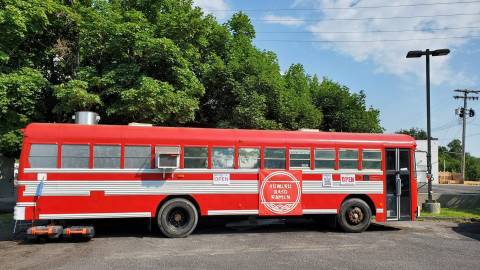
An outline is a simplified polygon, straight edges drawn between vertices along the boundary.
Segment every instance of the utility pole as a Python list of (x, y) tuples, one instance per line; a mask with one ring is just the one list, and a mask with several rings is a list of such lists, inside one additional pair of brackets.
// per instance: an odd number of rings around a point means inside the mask
[(456, 92), (463, 93), (463, 95), (461, 96), (454, 96), (455, 99), (463, 99), (463, 107), (458, 110), (458, 114), (462, 119), (463, 124), (462, 125), (462, 169), (461, 167), (462, 173), (462, 180), (465, 181), (465, 171), (466, 157), (465, 153), (466, 131), (466, 118), (469, 117), (473, 117), (475, 113), (473, 109), (468, 109), (467, 111), (467, 100), (477, 100), (480, 98), (479, 97), (475, 95), (480, 93), (480, 91), (476, 90), (460, 89), (454, 90)]

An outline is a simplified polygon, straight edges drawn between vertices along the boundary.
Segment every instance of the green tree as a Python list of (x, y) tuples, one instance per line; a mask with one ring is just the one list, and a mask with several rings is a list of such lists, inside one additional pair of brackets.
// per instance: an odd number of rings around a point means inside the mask
[(417, 140), (425, 140), (428, 138), (427, 134), (425, 130), (418, 128), (414, 127), (407, 130), (408, 129), (401, 129), (396, 132), (398, 134), (404, 134), (409, 135), (413, 137)]
[(347, 87), (327, 79), (321, 81), (315, 76), (308, 75), (300, 64), (293, 65), (282, 75), (276, 54), (254, 47), (255, 30), (249, 17), (241, 12), (235, 14), (224, 24), (219, 24), (213, 16), (204, 14), (200, 8), (192, 7), (191, 0), (114, 0), (110, 1), (0, 0), (0, 118), (0, 151), (11, 156), (18, 155), (21, 143), (21, 129), (31, 122), (69, 122), (71, 114), (78, 110), (94, 110), (102, 115), (102, 123), (125, 124), (132, 121), (149, 122), (158, 125), (269, 129), (319, 128), (325, 130), (360, 132), (381, 132), (378, 110), (366, 106), (364, 92), (352, 93)]
[(355, 132), (368, 132), (379, 133), (384, 131), (380, 124), (380, 111), (371, 107), (367, 108), (366, 103), (366, 96), (364, 92), (355, 93), (351, 93), (349, 88), (331, 80), (324, 78), (320, 84), (316, 83), (312, 83), (312, 92), (313, 100), (317, 108), (324, 112), (323, 117), (323, 121), (320, 127), (323, 130), (327, 131), (329, 130)]
[(21, 134), (19, 130), (34, 119), (38, 119), (42, 118), (41, 112), (43, 111), (41, 102), (43, 98), (44, 90), (47, 85), (46, 79), (36, 70), (27, 67), (7, 74), (0, 74), (0, 152), (7, 156), (18, 156), (21, 144)]

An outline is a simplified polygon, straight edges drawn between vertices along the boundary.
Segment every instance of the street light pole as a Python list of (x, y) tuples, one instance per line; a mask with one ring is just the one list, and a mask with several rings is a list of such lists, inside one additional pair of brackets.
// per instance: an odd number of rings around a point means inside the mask
[(426, 56), (426, 92), (427, 126), (427, 174), (428, 194), (428, 198), (427, 203), (433, 203), (432, 188), (432, 174), (431, 151), (431, 126), (430, 103), (430, 56), (439, 56), (448, 55), (451, 51), (448, 49), (441, 49), (430, 51), (430, 49), (426, 49), (424, 52), (419, 50), (415, 51), (408, 51), (406, 58), (418, 58), (424, 55)]
[(432, 175), (431, 152), (431, 126), (430, 103), (430, 51), (428, 48), (425, 53), (426, 57), (426, 89), (427, 123), (427, 172), (428, 194), (428, 202), (433, 202), (432, 185)]

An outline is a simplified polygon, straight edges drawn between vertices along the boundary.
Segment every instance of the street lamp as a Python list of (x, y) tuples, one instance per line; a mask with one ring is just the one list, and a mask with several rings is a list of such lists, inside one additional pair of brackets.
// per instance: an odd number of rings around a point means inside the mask
[(451, 51), (448, 49), (439, 49), (431, 51), (427, 48), (425, 51), (417, 50), (413, 51), (409, 51), (406, 56), (406, 58), (418, 58), (424, 55), (426, 56), (426, 93), (427, 115), (427, 161), (427, 172), (428, 194), (428, 198), (427, 203), (433, 203), (432, 192), (432, 175), (431, 152), (431, 132), (430, 109), (430, 56), (441, 56), (448, 55)]

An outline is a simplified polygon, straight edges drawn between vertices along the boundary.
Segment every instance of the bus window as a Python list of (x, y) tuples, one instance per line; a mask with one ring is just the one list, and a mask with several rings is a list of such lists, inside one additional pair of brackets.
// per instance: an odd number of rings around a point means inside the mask
[(62, 158), (61, 156), (62, 164), (62, 168), (89, 168), (89, 162), (90, 154), (89, 145), (85, 144), (63, 144), (62, 147)]
[(184, 168), (208, 168), (208, 148), (206, 147), (184, 147)]
[(340, 150), (339, 153), (339, 168), (342, 169), (358, 169), (358, 150)]
[(119, 145), (94, 145), (94, 168), (120, 168), (121, 148)]
[(310, 149), (290, 149), (289, 153), (290, 155), (290, 167), (293, 168), (310, 168)]
[(125, 158), (124, 167), (127, 168), (150, 168), (151, 166), (151, 147), (149, 146), (125, 146)]
[(315, 169), (335, 169), (336, 155), (335, 150), (333, 149), (315, 149)]
[(30, 149), (29, 158), (30, 168), (57, 168), (57, 164), (58, 146), (55, 144), (32, 144)]
[(180, 146), (156, 146), (155, 150), (157, 159), (156, 162), (157, 168), (166, 169), (174, 169), (179, 167)]
[(381, 151), (379, 150), (364, 150), (362, 153), (362, 169), (373, 169), (380, 170), (381, 168)]
[(212, 164), (213, 168), (225, 169), (228, 168), (234, 168), (234, 148), (230, 148), (214, 147), (212, 150)]
[(260, 149), (256, 148), (239, 148), (239, 168), (246, 169), (255, 169), (260, 167)]
[(275, 148), (266, 148), (264, 151), (264, 163), (265, 169), (285, 169), (286, 167), (286, 151), (285, 149)]

